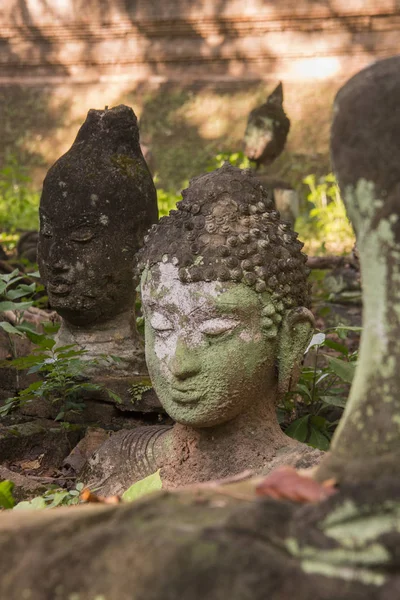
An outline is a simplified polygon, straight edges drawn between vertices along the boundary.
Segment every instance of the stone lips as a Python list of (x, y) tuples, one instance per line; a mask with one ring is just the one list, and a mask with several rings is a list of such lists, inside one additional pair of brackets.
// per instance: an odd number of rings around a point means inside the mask
[(310, 305), (309, 286), (307, 280), (309, 270), (306, 266), (307, 257), (300, 251), (303, 246), (288, 223), (281, 221), (279, 213), (275, 210), (271, 194), (262, 187), (250, 170), (242, 170), (227, 164), (213, 172), (192, 179), (189, 188), (182, 192), (183, 199), (168, 217), (163, 217), (157, 225), (153, 225), (138, 256), (138, 269), (149, 268), (159, 262), (170, 262), (179, 267), (179, 279), (185, 283), (200, 281), (232, 281), (245, 283), (260, 293), (269, 292), (275, 302), (287, 308)]

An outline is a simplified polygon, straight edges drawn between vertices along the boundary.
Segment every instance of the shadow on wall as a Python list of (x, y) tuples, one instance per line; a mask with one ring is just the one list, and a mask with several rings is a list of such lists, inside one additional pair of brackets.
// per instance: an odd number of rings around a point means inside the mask
[[(3, 58), (0, 64), (11, 77), (27, 77), (44, 73), (59, 77), (72, 75), (75, 70), (89, 69), (95, 74), (96, 68), (104, 66), (114, 74), (122, 67), (141, 69), (142, 75), (165, 75), (167, 70), (163, 60), (167, 47), (168, 53), (167, 62), (177, 60), (184, 75), (186, 60), (189, 65), (199, 60), (200, 69), (207, 69), (207, 75), (221, 74), (221, 64), (228, 68), (230, 64), (238, 64), (249, 56), (238, 47), (228, 50), (229, 57), (223, 56), (221, 49), (227, 42), (231, 46), (232, 38), (239, 37), (219, 24), (211, 39), (198, 30), (199, 21), (184, 17), (188, 14), (199, 13), (203, 8), (204, 2), (200, 0), (190, 3), (190, 11), (186, 0), (172, 3), (135, 1), (91, 0), (84, 2), (73, 0), (66, 9), (46, 0), (36, 0), (35, 4), (26, 0), (4, 0), (9, 4), (7, 14), (2, 21), (17, 31), (18, 45), (12, 37), (0, 39)], [(230, 5), (230, 0), (214, 0), (212, 15), (221, 16)], [(272, 72), (276, 61), (273, 53), (264, 52), (264, 58)], [(239, 71), (245, 73), (246, 68), (243, 64)], [(138, 34), (138, 45), (134, 42)]]
[(296, 69), (313, 70), (313, 56), (323, 68), (331, 60), (335, 70), (341, 69), (341, 58), (351, 61), (353, 56), (363, 55), (363, 61), (390, 54), (390, 48), (398, 48), (396, 23), (389, 25), (397, 8), (385, 11), (379, 8), (379, 3), (365, 3), (356, 10), (343, 0), (308, 0), (278, 3), (273, 0), (265, 0), (261, 3), (251, 0), (245, 9), (233, 0), (216, 0), (211, 4), (203, 0), (176, 0), (172, 2), (137, 0), (71, 0), (67, 3), (57, 3), (46, 0), (3, 0), (6, 9), (0, 21), (14, 30), (18, 39), (4, 37), (0, 41), (3, 57), (0, 63), (11, 76), (45, 73), (60, 76), (67, 76), (86, 70), (96, 77), (96, 69), (104, 69), (115, 76), (122, 68), (126, 74), (131, 67), (144, 76), (171, 73), (183, 77), (225, 75), (247, 76), (251, 72), (257, 78), (257, 68), (264, 70), (258, 76), (273, 75), (276, 68), (296, 76)]

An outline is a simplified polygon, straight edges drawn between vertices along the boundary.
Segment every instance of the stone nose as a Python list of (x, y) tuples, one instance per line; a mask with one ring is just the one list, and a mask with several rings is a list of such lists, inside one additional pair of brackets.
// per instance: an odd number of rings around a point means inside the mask
[(171, 358), (168, 364), (168, 367), (171, 373), (179, 380), (184, 380), (194, 376), (200, 372), (201, 368), (201, 362), (196, 349), (192, 345), (181, 338), (178, 338), (177, 344), (174, 355)]
[(51, 270), (55, 273), (66, 273), (70, 268), (68, 264), (66, 263), (64, 259), (60, 258), (55, 261), (51, 264), (50, 263)]
[(59, 245), (55, 242), (53, 242), (50, 248), (48, 257), (46, 262), (48, 266), (53, 273), (64, 273), (69, 271), (70, 267), (64, 256), (62, 256), (61, 251)]

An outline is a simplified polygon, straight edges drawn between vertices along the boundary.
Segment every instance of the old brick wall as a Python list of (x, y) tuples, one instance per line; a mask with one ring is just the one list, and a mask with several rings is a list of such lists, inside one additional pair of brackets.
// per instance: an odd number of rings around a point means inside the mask
[(375, 59), (400, 53), (400, 0), (140, 0), (0, 0), (0, 81), (35, 81), (68, 79), (87, 82), (102, 79), (146, 79), (156, 76), (172, 80), (278, 78), (285, 80), (320, 79), (347, 76)]

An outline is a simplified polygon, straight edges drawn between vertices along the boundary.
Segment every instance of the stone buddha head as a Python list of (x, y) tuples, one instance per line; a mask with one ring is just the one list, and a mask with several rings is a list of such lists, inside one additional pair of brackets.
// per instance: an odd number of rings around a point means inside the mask
[(145, 326), (146, 361), (155, 391), (168, 414), (177, 422), (195, 427), (212, 427), (227, 422), (261, 402), (272, 407), (297, 380), (303, 355), (313, 331), (313, 317), (309, 310), (309, 289), (307, 278), (306, 256), (301, 252), (302, 244), (287, 223), (281, 221), (269, 194), (248, 170), (241, 170), (226, 164), (220, 169), (192, 180), (176, 210), (153, 226), (140, 253), (139, 266), (143, 270), (141, 286)]
[(90, 110), (70, 150), (57, 161), (49, 171), (44, 181), (40, 207), (39, 265), (42, 278), (47, 288), (50, 304), (66, 321), (75, 325), (89, 325), (106, 321), (119, 314), (130, 309), (134, 302), (135, 288), (132, 272), (134, 257), (149, 226), (157, 220), (156, 190), (140, 149), (137, 119), (131, 108), (122, 105), (109, 110)]

